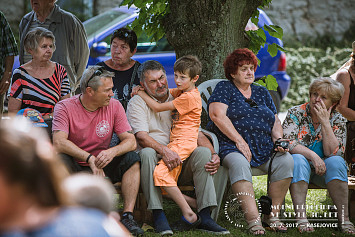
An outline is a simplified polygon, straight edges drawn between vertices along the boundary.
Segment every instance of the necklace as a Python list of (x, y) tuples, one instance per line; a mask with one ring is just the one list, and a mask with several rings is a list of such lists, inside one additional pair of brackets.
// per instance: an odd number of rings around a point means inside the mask
[(90, 110), (84, 106), (81, 100), (81, 94), (79, 97), (79, 100), (84, 109), (88, 111), (89, 112), (93, 112), (97, 110), (98, 109), (92, 110)]

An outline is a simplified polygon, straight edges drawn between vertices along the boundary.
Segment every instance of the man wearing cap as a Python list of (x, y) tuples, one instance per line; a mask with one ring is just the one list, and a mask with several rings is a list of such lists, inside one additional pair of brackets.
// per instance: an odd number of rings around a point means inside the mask
[[(111, 98), (113, 94), (112, 90), (113, 86), (112, 78), (114, 73), (107, 71), (99, 66), (93, 66), (85, 70), (80, 82), (81, 94), (80, 94), (57, 103), (54, 109), (53, 126), (53, 142), (59, 153), (62, 153), (63, 159), (71, 172), (89, 171), (96, 175), (109, 177), (113, 183), (118, 182), (122, 182), (122, 191), (124, 199), (124, 209), (121, 221), (132, 234), (139, 235), (144, 233), (134, 220), (132, 214), (138, 192), (140, 181), (140, 173), (139, 156), (134, 151), (136, 147), (136, 143), (134, 135), (130, 132), (131, 128), (128, 122), (123, 108), (119, 101)], [(119, 145), (109, 148), (110, 141), (114, 131), (120, 139)]]

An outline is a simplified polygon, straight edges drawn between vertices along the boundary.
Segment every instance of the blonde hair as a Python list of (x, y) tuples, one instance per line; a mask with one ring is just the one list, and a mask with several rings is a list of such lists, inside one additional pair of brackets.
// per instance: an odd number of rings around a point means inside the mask
[(332, 102), (333, 103), (339, 103), (339, 102), (344, 94), (344, 89), (343, 85), (339, 82), (329, 77), (321, 77), (313, 80), (309, 88), (309, 95), (313, 94), (312, 93), (321, 91), (328, 95)]

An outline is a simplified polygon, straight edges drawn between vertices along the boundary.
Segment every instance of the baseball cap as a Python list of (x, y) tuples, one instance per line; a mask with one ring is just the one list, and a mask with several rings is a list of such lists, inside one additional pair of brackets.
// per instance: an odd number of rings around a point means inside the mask
[(17, 114), (18, 116), (22, 116), (26, 118), (31, 121), (34, 127), (47, 127), (49, 126), (45, 123), (43, 118), (40, 112), (34, 109), (30, 108), (24, 108), (26, 109), (21, 109)]

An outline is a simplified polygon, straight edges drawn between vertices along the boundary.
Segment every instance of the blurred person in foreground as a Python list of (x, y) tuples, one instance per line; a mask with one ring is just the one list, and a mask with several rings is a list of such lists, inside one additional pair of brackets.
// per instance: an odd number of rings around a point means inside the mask
[(31, 60), (13, 71), (12, 84), (9, 99), (9, 113), (16, 113), (22, 109), (29, 108), (34, 109), (41, 113), (42, 116), (51, 131), (52, 120), (53, 116), (53, 111), (55, 104), (59, 101), (70, 97), (70, 85), (65, 68), (61, 65), (52, 61), (51, 60), (53, 53), (56, 49), (56, 42), (52, 32), (39, 26), (28, 33), (24, 40), (24, 47), (32, 56)]
[(26, 50), (24, 41), (27, 33), (37, 27), (42, 27), (54, 33), (57, 43), (56, 47), (57, 49), (53, 55), (52, 60), (64, 66), (68, 74), (72, 91), (74, 92), (79, 83), (79, 80), (86, 67), (89, 56), (89, 49), (85, 29), (81, 21), (74, 15), (61, 9), (56, 3), (57, 0), (30, 0), (32, 11), (25, 15), (22, 19), (19, 26), (20, 42), (20, 52), (19, 59), (21, 65), (28, 62), (32, 59), (32, 55)]
[[(271, 96), (266, 88), (254, 84), (257, 59), (254, 53), (248, 49), (237, 49), (227, 56), (223, 64), (227, 81), (218, 82), (208, 102), (210, 120), (206, 128), (215, 133), (219, 141), (220, 149), (221, 164), (229, 170), (229, 176), (233, 194), (237, 196), (240, 202), (245, 203), (242, 207), (248, 227), (250, 233), (256, 235), (265, 235), (265, 230), (262, 225), (278, 232), (287, 232), (287, 227), (279, 220), (279, 211), (289, 187), (292, 178), (293, 168), (293, 160), (287, 149), (280, 146), (275, 146), (276, 141), (280, 141), (283, 135), (281, 123), (277, 115), (276, 109)], [(272, 198), (272, 211), (270, 215), (265, 215), (262, 222), (255, 202), (251, 167), (255, 167), (267, 174), (270, 164), (270, 159), (275, 154), (271, 168), (270, 186), (268, 195)]]
[(326, 188), (336, 207), (339, 223), (339, 227), (342, 232), (349, 234), (355, 234), (355, 230), (353, 224), (349, 221), (348, 208), (348, 183), (347, 166), (344, 157), (346, 134), (346, 120), (340, 113), (335, 110), (341, 99), (344, 93), (344, 88), (342, 84), (330, 78), (318, 78), (313, 80), (309, 87), (309, 102), (290, 108), (283, 123), (284, 139), (288, 139), (290, 143), (289, 149), (294, 161), (294, 169), (293, 178), (290, 187), (290, 191), (296, 215), (297, 223), (297, 227), (300, 233), (314, 232), (314, 228), (309, 223), (306, 214), (306, 198), (309, 184), (313, 183), (318, 186)]
[(67, 194), (62, 187), (62, 183), (68, 173), (64, 166), (60, 162), (55, 153), (45, 132), (36, 127), (24, 118), (14, 118), (4, 121), (0, 125), (0, 202), (0, 236), (8, 237), (9, 236), (29, 236), (44, 237), (51, 236), (55, 237), (88, 236), (110, 236), (102, 225), (106, 216), (101, 212), (89, 209), (70, 207), (70, 202)]
[(14, 56), (18, 55), (18, 51), (16, 42), (14, 36), (8, 23), (5, 17), (1, 11), (0, 12), (0, 69), (0, 121), (2, 116), (5, 97), (11, 82), (11, 78), (13, 65), (14, 61)]
[[(87, 68), (80, 80), (80, 86), (82, 93), (57, 103), (54, 109), (53, 130), (53, 142), (65, 163), (71, 172), (89, 172), (100, 176), (109, 177), (112, 183), (122, 182), (122, 191), (124, 199), (123, 212), (121, 221), (132, 234), (139, 235), (144, 233), (135, 221), (133, 217), (133, 211), (139, 189), (140, 181), (140, 159), (137, 153), (133, 152), (136, 148), (136, 141), (129, 125), (123, 108), (120, 102), (116, 99), (112, 99), (113, 93), (113, 80), (112, 82), (113, 73), (106, 71), (102, 66), (92, 66)], [(115, 132), (120, 140), (119, 144), (113, 147), (109, 147), (113, 132)]]
[(355, 165), (355, 80), (355, 40), (352, 44), (353, 51), (351, 55), (351, 59), (348, 61), (347, 65), (339, 70), (336, 75), (336, 80), (340, 82), (344, 86), (345, 92), (344, 90), (344, 95), (340, 101), (339, 106), (338, 104), (337, 110), (348, 120), (347, 125), (347, 138), (346, 143), (345, 158), (349, 165), (351, 164), (350, 174), (355, 175), (355, 167), (352, 166)]
[(115, 201), (116, 200), (114, 196), (116, 192), (114, 188), (110, 182), (102, 177), (98, 176), (91, 175), (86, 173), (78, 173), (70, 176), (65, 179), (63, 184), (65, 189), (69, 195), (69, 198), (74, 201), (77, 205), (89, 208), (97, 209), (108, 215), (104, 224), (111, 236), (117, 236), (122, 237), (127, 236), (131, 236), (127, 229), (120, 222), (120, 217), (118, 213), (114, 211)]

